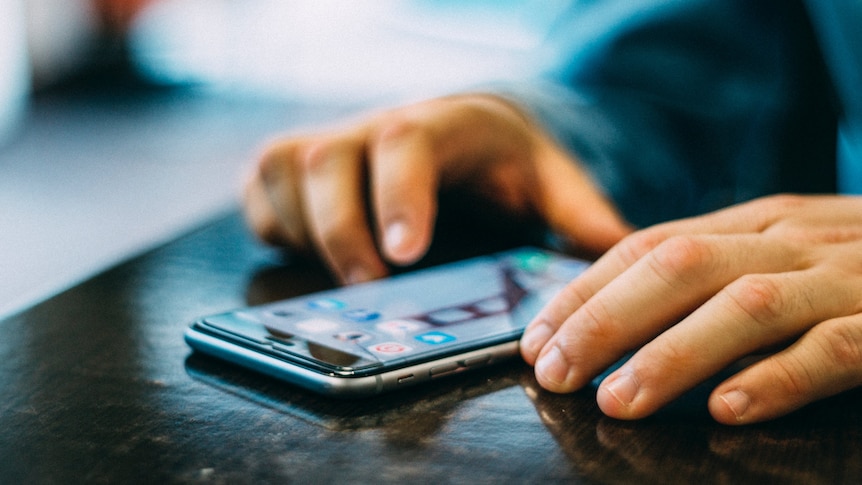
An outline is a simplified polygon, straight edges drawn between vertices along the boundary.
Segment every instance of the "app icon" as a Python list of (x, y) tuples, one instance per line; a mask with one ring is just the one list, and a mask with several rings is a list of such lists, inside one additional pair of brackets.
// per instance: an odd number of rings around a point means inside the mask
[(296, 323), (295, 326), (298, 329), (308, 333), (318, 333), (331, 332), (339, 328), (339, 324), (334, 321), (321, 318), (311, 318)]
[(437, 325), (446, 325), (471, 319), (475, 317), (473, 313), (467, 310), (459, 308), (450, 308), (436, 311), (427, 315), (427, 318)]
[(288, 318), (292, 317), (296, 314), (295, 313), (289, 310), (285, 309), (278, 309), (270, 311), (271, 315), (281, 318)]
[(456, 340), (456, 337), (446, 333), (437, 331), (430, 332), (418, 335), (414, 338), (419, 341), (427, 344), (436, 345), (454, 341)]
[(408, 320), (390, 320), (378, 324), (376, 328), (381, 331), (391, 335), (400, 336), (419, 330), (427, 325), (416, 321)]
[(342, 313), (343, 316), (348, 319), (359, 322), (366, 322), (374, 320), (380, 317), (380, 313), (371, 310), (363, 309), (352, 309), (354, 310), (349, 310)]
[(361, 332), (355, 331), (348, 331), (340, 333), (333, 335), (337, 339), (346, 342), (356, 343), (365, 341), (370, 339), (372, 337), (369, 335)]
[(313, 300), (307, 303), (307, 307), (317, 310), (339, 310), (345, 307), (347, 305), (345, 303), (339, 300), (332, 298), (321, 298), (319, 299)]
[(368, 348), (372, 352), (384, 354), (391, 354), (407, 352), (413, 349), (406, 345), (396, 342), (384, 342), (372, 346)]
[(551, 260), (550, 256), (539, 251), (533, 250), (523, 250), (514, 255), (514, 262), (517, 268), (532, 273), (536, 273), (544, 271), (547, 267)]

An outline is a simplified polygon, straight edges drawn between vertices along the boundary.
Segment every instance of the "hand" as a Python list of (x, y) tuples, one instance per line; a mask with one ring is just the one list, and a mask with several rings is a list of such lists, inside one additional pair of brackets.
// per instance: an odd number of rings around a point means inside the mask
[(730, 424), (752, 423), (781, 416), (816, 400), (856, 387), (862, 382), (862, 198), (833, 196), (817, 197), (781, 196), (762, 199), (701, 217), (664, 224), (635, 233), (613, 248), (578, 279), (569, 284), (529, 325), (522, 340), (522, 356), (535, 367), (536, 378), (545, 389), (566, 393), (580, 388), (632, 349), (638, 351), (600, 384), (596, 397), (601, 410), (612, 418), (633, 419), (645, 417), (704, 380), (747, 356), (775, 352), (748, 364), (713, 390), (708, 403), (710, 413), (719, 422)]
[(630, 231), (609, 202), (602, 196), (582, 169), (531, 121), (502, 99), (483, 95), (464, 95), (433, 100), (377, 114), (364, 121), (338, 131), (293, 138), (276, 143), (264, 154), (245, 188), (246, 215), (256, 233), (269, 242), (319, 254), (342, 282), (354, 283), (386, 275), (386, 263), (409, 264), (421, 258), (431, 243), (439, 189), (457, 187), (489, 200), (512, 215), (537, 215), (556, 233), (587, 252), (604, 252)]

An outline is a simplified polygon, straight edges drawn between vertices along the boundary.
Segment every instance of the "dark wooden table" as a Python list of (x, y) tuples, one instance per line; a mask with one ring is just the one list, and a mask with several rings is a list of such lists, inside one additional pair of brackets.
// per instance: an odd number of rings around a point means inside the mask
[[(784, 419), (743, 429), (716, 425), (705, 413), (706, 388), (694, 391), (649, 420), (624, 423), (603, 417), (595, 405), (593, 389), (570, 395), (554, 395), (539, 390), (529, 368), (518, 362), (399, 393), (358, 402), (328, 400), (190, 352), (182, 337), (186, 325), (196, 316), (332, 287), (326, 272), (317, 264), (260, 246), (248, 233), (238, 212), (227, 212), (186, 235), (91, 278), (62, 293), (0, 321), (0, 483), (550, 483), (861, 483), (862, 475), (862, 392), (855, 391), (817, 404)], [(491, 230), (455, 224), (441, 224), (440, 239), (425, 265), (517, 244)]]
[(553, 395), (539, 390), (528, 367), (518, 362), (418, 389), (359, 402), (343, 402), (319, 397), (190, 352), (181, 338), (184, 328), (193, 317), (250, 303), (257, 303), (332, 286), (325, 272), (315, 264), (285, 256), (257, 244), (247, 232), (238, 213), (228, 213), (188, 235), (112, 269), (0, 323), (4, 336), (0, 341), (0, 483), (124, 483), (137, 482), (290, 483), (542, 483), (546, 482), (617, 483), (859, 483), (862, 478), (862, 394), (856, 391), (815, 405), (790, 417), (745, 429), (715, 425), (703, 411), (705, 394), (696, 391), (653, 418), (639, 422), (621, 422), (603, 417), (596, 407), (592, 390), (570, 395)]

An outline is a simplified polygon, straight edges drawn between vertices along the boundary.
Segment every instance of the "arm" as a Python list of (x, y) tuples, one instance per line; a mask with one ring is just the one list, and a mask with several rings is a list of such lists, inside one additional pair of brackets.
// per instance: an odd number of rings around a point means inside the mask
[(794, 2), (694, 1), (610, 2), (577, 2), (549, 41), (549, 50), (560, 53), (549, 70), (547, 85), (518, 87), (508, 92), (530, 110), (563, 145), (576, 154), (629, 220), (639, 226), (700, 213), (777, 191), (833, 192), (835, 173), (831, 163), (835, 134), (835, 113), (829, 101), (829, 88), (812, 33), (800, 5)]

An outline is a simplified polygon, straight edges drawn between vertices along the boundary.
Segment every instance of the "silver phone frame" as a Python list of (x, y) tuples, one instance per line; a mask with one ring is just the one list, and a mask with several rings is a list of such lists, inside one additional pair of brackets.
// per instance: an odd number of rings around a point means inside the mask
[(194, 324), (186, 329), (184, 337), (188, 345), (196, 350), (249, 369), (324, 395), (341, 398), (354, 398), (369, 397), (482, 367), (513, 358), (519, 354), (519, 333), (511, 340), (453, 354), (444, 355), (437, 358), (394, 368), (381, 367), (378, 373), (360, 376), (343, 376), (314, 370), (288, 360), (279, 358), (202, 331)]

